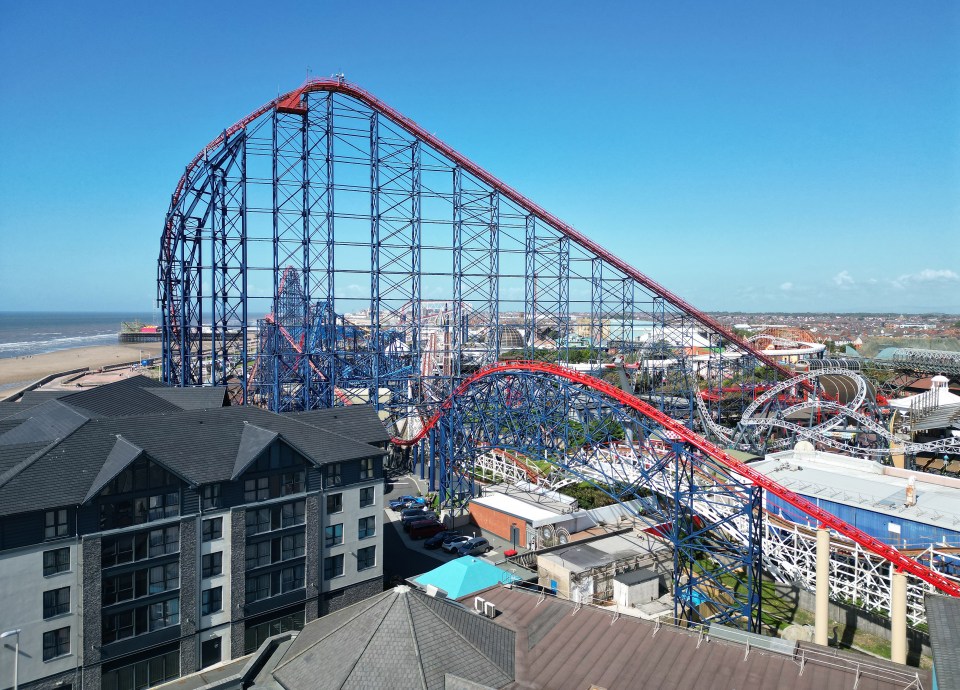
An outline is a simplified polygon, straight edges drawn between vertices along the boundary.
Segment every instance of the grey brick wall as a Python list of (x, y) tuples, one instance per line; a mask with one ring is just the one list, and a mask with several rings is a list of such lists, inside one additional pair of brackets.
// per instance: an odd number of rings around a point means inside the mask
[(305, 606), (305, 623), (316, 619), (319, 615), (319, 591), (320, 573), (319, 569), (322, 556), (321, 541), (321, 517), (320, 506), (321, 497), (317, 495), (307, 496), (305, 510), (305, 583), (307, 600)]
[[(238, 619), (242, 616), (245, 604), (245, 532), (246, 512), (243, 508), (231, 511), (231, 581), (230, 581), (232, 609), (230, 613), (232, 621)], [(237, 658), (243, 655), (245, 626), (244, 622), (240, 620), (231, 624), (231, 658)]]
[(82, 623), (83, 655), (83, 690), (99, 690), (101, 675), (100, 671), (101, 625), (102, 584), (101, 569), (101, 539), (97, 537), (83, 539), (81, 555), (82, 571), (81, 575), (83, 618)]
[(328, 593), (321, 606), (322, 614), (325, 615), (383, 592), (383, 578), (375, 578), (334, 592)]
[(198, 557), (197, 516), (190, 516), (181, 520), (180, 527), (180, 614), (182, 639), (180, 649), (180, 664), (181, 676), (199, 670), (196, 633), (199, 625), (198, 584)]

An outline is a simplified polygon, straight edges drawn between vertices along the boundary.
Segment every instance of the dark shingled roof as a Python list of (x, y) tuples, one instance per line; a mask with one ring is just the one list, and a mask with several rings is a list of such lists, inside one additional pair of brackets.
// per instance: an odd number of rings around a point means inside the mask
[(369, 414), (370, 405), (350, 405), (346, 406), (300, 412), (283, 413), (287, 416), (295, 418), (321, 428), (336, 428), (342, 434), (367, 443), (387, 443), (392, 439), (376, 414)]
[[(89, 419), (65, 404), (72, 396), (27, 409), (26, 419), (0, 434), (0, 473), (10, 473), (0, 485), (0, 516), (58, 506), (82, 504), (136, 457), (133, 449), (142, 449), (144, 454), (193, 485), (230, 480), (238, 464), (245, 467), (256, 457), (254, 445), (263, 450), (264, 444), (253, 443), (253, 436), (277, 438), (296, 449), (316, 465), (382, 456), (383, 450), (297, 419), (253, 407), (220, 407), (203, 410), (182, 410), (177, 408), (162, 414), (123, 416), (121, 393), (108, 391), (95, 400), (85, 399), (85, 403), (119, 412), (119, 416)], [(132, 396), (135, 407), (143, 403), (142, 393), (165, 405), (171, 404), (139, 387), (126, 385), (121, 381), (94, 390), (120, 387)], [(378, 419), (371, 406), (358, 413)], [(31, 457), (40, 449), (46, 450), (37, 457)]]
[(183, 408), (149, 392), (148, 388), (163, 388), (163, 384), (142, 375), (138, 375), (64, 396), (61, 401), (97, 417), (124, 416), (176, 411)]
[(960, 599), (957, 598), (927, 593), (925, 597), (925, 607), (930, 636), (934, 667), (939, 690), (960, 690)]
[(205, 387), (176, 388), (172, 387), (149, 387), (145, 389), (149, 393), (175, 405), (181, 409), (188, 410), (206, 409), (229, 406), (229, 401), (226, 388), (221, 386), (209, 386)]
[(486, 687), (499, 688), (513, 681), (515, 636), (511, 631), (452, 602), (431, 598), (416, 590), (402, 586), (319, 619), (306, 626), (288, 648), (271, 675), (287, 690), (323, 688), (422, 688), (426, 690), (442, 690), (445, 686), (445, 676), (449, 674)]

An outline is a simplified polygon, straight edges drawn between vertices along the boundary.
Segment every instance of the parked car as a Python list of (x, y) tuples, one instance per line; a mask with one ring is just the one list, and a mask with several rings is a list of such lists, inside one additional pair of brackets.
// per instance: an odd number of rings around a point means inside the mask
[(488, 552), (493, 549), (488, 540), (482, 537), (474, 537), (459, 545), (455, 552), (458, 556), (475, 555), (481, 555)]
[(410, 526), (409, 531), (409, 535), (411, 539), (418, 539), (431, 537), (445, 530), (445, 526), (442, 523), (434, 519), (413, 522)]
[(400, 515), (401, 521), (408, 517), (420, 515), (430, 511), (426, 506), (417, 506), (401, 510)]
[(404, 517), (401, 522), (404, 529), (408, 531), (410, 527), (414, 522), (431, 519), (434, 520), (439, 520), (438, 515), (432, 511), (424, 511), (418, 514), (415, 514)]
[(460, 546), (468, 541), (470, 541), (471, 537), (464, 535), (450, 539), (452, 540), (443, 544), (442, 548), (449, 553), (456, 553)]
[(460, 530), (444, 530), (444, 531), (436, 534), (425, 541), (424, 548), (429, 549), (434, 549), (439, 548), (452, 539), (461, 535)]
[(415, 497), (407, 495), (403, 495), (395, 499), (391, 499), (388, 504), (391, 509), (395, 511), (398, 511), (406, 508), (408, 502), (412, 501)]

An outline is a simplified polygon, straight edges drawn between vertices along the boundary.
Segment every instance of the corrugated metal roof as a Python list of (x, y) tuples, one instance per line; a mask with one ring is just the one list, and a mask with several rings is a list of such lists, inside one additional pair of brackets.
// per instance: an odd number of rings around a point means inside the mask
[(960, 617), (960, 599), (928, 593), (924, 599), (937, 684), (939, 690), (960, 690)]
[[(921, 472), (887, 469), (873, 461), (847, 457), (831, 453), (784, 451), (767, 455), (765, 460), (753, 463), (752, 467), (789, 489), (804, 496), (827, 500), (896, 517), (954, 530), (960, 526), (960, 480), (938, 477), (933, 484), (931, 476)], [(905, 506), (907, 476), (914, 476), (916, 505)]]

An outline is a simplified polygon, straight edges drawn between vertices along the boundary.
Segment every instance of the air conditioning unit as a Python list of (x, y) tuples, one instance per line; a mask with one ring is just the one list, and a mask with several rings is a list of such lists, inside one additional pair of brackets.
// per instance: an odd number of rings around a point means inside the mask
[(493, 602), (485, 601), (483, 607), (483, 615), (491, 619), (495, 618), (497, 613), (495, 604)]
[(474, 610), (479, 613), (483, 613), (484, 607), (487, 603), (486, 600), (478, 596), (474, 598)]
[(429, 596), (435, 598), (446, 598), (448, 593), (444, 590), (439, 588), (434, 585), (427, 585), (425, 589), (425, 593)]

